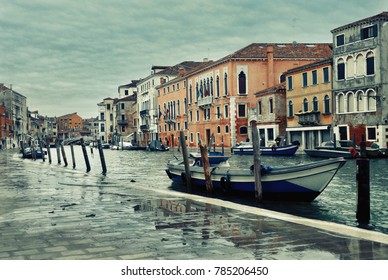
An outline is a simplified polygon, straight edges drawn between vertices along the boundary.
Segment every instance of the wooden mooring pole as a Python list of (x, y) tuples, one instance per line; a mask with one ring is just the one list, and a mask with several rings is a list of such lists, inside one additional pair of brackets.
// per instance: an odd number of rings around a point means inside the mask
[(90, 172), (91, 169), (90, 164), (87, 153), (85, 145), (83, 138), (81, 138), (80, 141), (84, 157), (86, 166), (86, 172)]
[(75, 157), (74, 152), (74, 148), (73, 144), (70, 144), (71, 153), (73, 166), (73, 169), (77, 168), (76, 167)]
[(103, 175), (106, 175), (107, 171), (104, 155), (101, 143), (101, 140), (98, 140), (98, 149), (100, 157), (102, 168), (103, 171), (102, 172)]
[(49, 162), (50, 165), (52, 162), (51, 153), (49, 141), (47, 137), (46, 136), (45, 144), (46, 142), (46, 146)]
[(257, 202), (261, 202), (262, 200), (262, 194), (261, 175), (261, 171), (260, 154), (259, 139), (256, 120), (252, 120), (251, 123), (253, 149), (254, 163), (254, 171), (253, 169), (255, 180), (255, 198)]
[(360, 144), (361, 157), (356, 159), (357, 169), (356, 179), (357, 181), (357, 208), (356, 217), (358, 222), (362, 224), (368, 224), (370, 220), (370, 164), (369, 159), (366, 158), (366, 146), (365, 137), (366, 136), (362, 135), (362, 140)]
[(42, 145), (42, 138), (41, 140), (38, 136), (38, 142), (40, 150), (42, 157), (43, 162), (45, 162), (45, 156)]
[(56, 141), (56, 145), (57, 157), (58, 164), (61, 164), (60, 148), (59, 145), (59, 140), (57, 137)]
[(64, 166), (67, 167), (68, 165), (67, 158), (66, 156), (64, 146), (62, 141), (61, 146), (61, 151), (64, 163)]
[(209, 194), (213, 194), (213, 187), (211, 179), (210, 167), (208, 155), (208, 151), (205, 143), (203, 146), (201, 140), (199, 140), (199, 144), (201, 155), (202, 163), (204, 171), (206, 189)]
[(180, 138), (182, 150), (182, 155), (184, 160), (185, 172), (184, 174), (181, 174), (182, 178), (186, 183), (186, 188), (188, 192), (191, 192), (192, 190), (191, 179), (191, 175), (190, 171), (188, 155), (187, 151), (186, 142), (185, 138), (184, 131), (180, 131)]

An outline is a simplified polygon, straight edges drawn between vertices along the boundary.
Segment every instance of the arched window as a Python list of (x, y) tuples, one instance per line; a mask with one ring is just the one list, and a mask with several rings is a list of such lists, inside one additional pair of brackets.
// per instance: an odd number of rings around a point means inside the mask
[(353, 78), (354, 76), (354, 61), (352, 56), (348, 56), (346, 60), (346, 78)]
[(213, 82), (213, 77), (211, 77), (210, 80), (210, 95), (213, 96), (214, 95)]
[(376, 92), (373, 90), (369, 90), (367, 93), (367, 101), (368, 111), (376, 111)]
[(354, 109), (354, 102), (355, 104), (354, 96), (353, 92), (348, 92), (347, 95), (347, 112), (352, 112), (356, 111)]
[(217, 133), (220, 134), (221, 132), (221, 126), (217, 126)]
[(337, 113), (342, 113), (346, 112), (344, 110), (345, 105), (344, 102), (345, 97), (344, 99), (344, 95), (343, 93), (339, 93), (337, 96)]
[(318, 99), (319, 98), (315, 97), (314, 96), (312, 104), (313, 106), (313, 111), (317, 111), (315, 112), (319, 111), (318, 100)]
[(363, 55), (362, 54), (358, 54), (356, 58), (356, 76), (361, 76), (365, 75), (365, 59)]
[(240, 126), (240, 135), (244, 135), (248, 134), (248, 130), (246, 126), (242, 126), (241, 128)]
[(190, 83), (189, 90), (189, 103), (191, 104), (193, 101), (192, 90), (192, 86)]
[(227, 124), (225, 127), (225, 133), (229, 133), (229, 126)]
[(306, 112), (308, 111), (308, 106), (309, 108), (308, 103), (308, 102), (307, 98), (304, 98), (303, 102), (302, 106), (303, 104), (303, 111)]
[(329, 95), (325, 95), (324, 98), (324, 113), (329, 114), (331, 112), (330, 105), (330, 99)]
[(224, 73), (224, 95), (227, 96), (228, 94), (228, 77), (227, 73)]
[(373, 75), (375, 74), (374, 63), (374, 56), (373, 52), (369, 52), (366, 57), (366, 75)]
[(286, 77), (285, 74), (281, 74), (280, 79), (280, 83), (282, 83), (286, 81)]
[(339, 60), (338, 58), (337, 65), (337, 80), (344, 80), (345, 78), (345, 63), (343, 59), (341, 57)]
[(288, 104), (288, 117), (293, 117), (294, 115), (293, 101), (292, 103), (291, 99)]
[(244, 72), (242, 70), (239, 75), (239, 79), (238, 77), (239, 83), (239, 94), (241, 94), (245, 95), (246, 93), (246, 76)]
[(219, 97), (220, 95), (220, 84), (219, 77), (217, 74), (216, 81), (216, 96)]
[(361, 112), (364, 111), (365, 111), (365, 106), (366, 96), (363, 91), (358, 91), (356, 94), (357, 101), (356, 99), (357, 107), (357, 111)]

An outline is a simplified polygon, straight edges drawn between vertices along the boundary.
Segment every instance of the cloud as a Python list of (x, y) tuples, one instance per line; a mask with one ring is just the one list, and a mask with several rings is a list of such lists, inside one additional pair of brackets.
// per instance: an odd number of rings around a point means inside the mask
[(370, 1), (368, 10), (364, 9), (365, 1), (303, 1), (217, 0), (195, 0), (191, 1), (171, 0), (114, 0), (110, 1), (94, 0), (85, 1), (73, 0), (54, 1), (48, 0), (16, 0), (10, 1), (0, 0), (0, 82), (13, 85), (13, 89), (26, 96), (29, 108), (48, 115), (60, 115), (76, 111), (83, 117), (97, 116), (96, 104), (106, 97), (117, 97), (118, 86), (149, 75), (152, 65), (174, 65), (186, 60), (200, 61), (205, 57), (216, 60), (253, 42), (331, 42), (330, 30), (341, 25), (382, 12), (386, 5), (382, 0)]

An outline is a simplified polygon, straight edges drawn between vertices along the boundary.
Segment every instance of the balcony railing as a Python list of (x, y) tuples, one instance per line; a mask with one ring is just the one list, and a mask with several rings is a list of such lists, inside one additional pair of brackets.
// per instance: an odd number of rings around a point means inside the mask
[(145, 109), (140, 111), (140, 115), (141, 117), (146, 116), (150, 115), (149, 114), (149, 109)]
[(117, 124), (120, 125), (127, 125), (129, 121), (128, 120), (124, 120), (120, 119), (121, 120), (117, 120)]
[(301, 125), (316, 125), (320, 124), (320, 112), (318, 111), (312, 111), (308, 112), (304, 112), (294, 114), (297, 115), (299, 119), (298, 122)]
[(212, 96), (204, 96), (206, 97), (202, 97), (198, 98), (198, 106), (204, 107), (206, 106), (210, 106), (214, 104), (214, 97)]
[(143, 131), (148, 131), (149, 129), (149, 125), (145, 124), (147, 125), (140, 125), (140, 130)]

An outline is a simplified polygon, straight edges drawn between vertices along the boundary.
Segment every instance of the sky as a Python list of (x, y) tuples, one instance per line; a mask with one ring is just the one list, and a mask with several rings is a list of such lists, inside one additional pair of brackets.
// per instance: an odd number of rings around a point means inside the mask
[(31, 111), (38, 110), (41, 115), (56, 116), (76, 112), (83, 118), (98, 116), (97, 104), (107, 97), (118, 98), (118, 87), (129, 83), (133, 80), (144, 78), (151, 74), (151, 67), (155, 65), (172, 66), (185, 61), (201, 61), (205, 58), (217, 60), (252, 43), (332, 43), (331, 30), (335, 28), (388, 10), (388, 2), (384, 0), (326, 0), (319, 1), (301, 0), (111, 0), (0, 0), (0, 83), (27, 97), (27, 105)]

